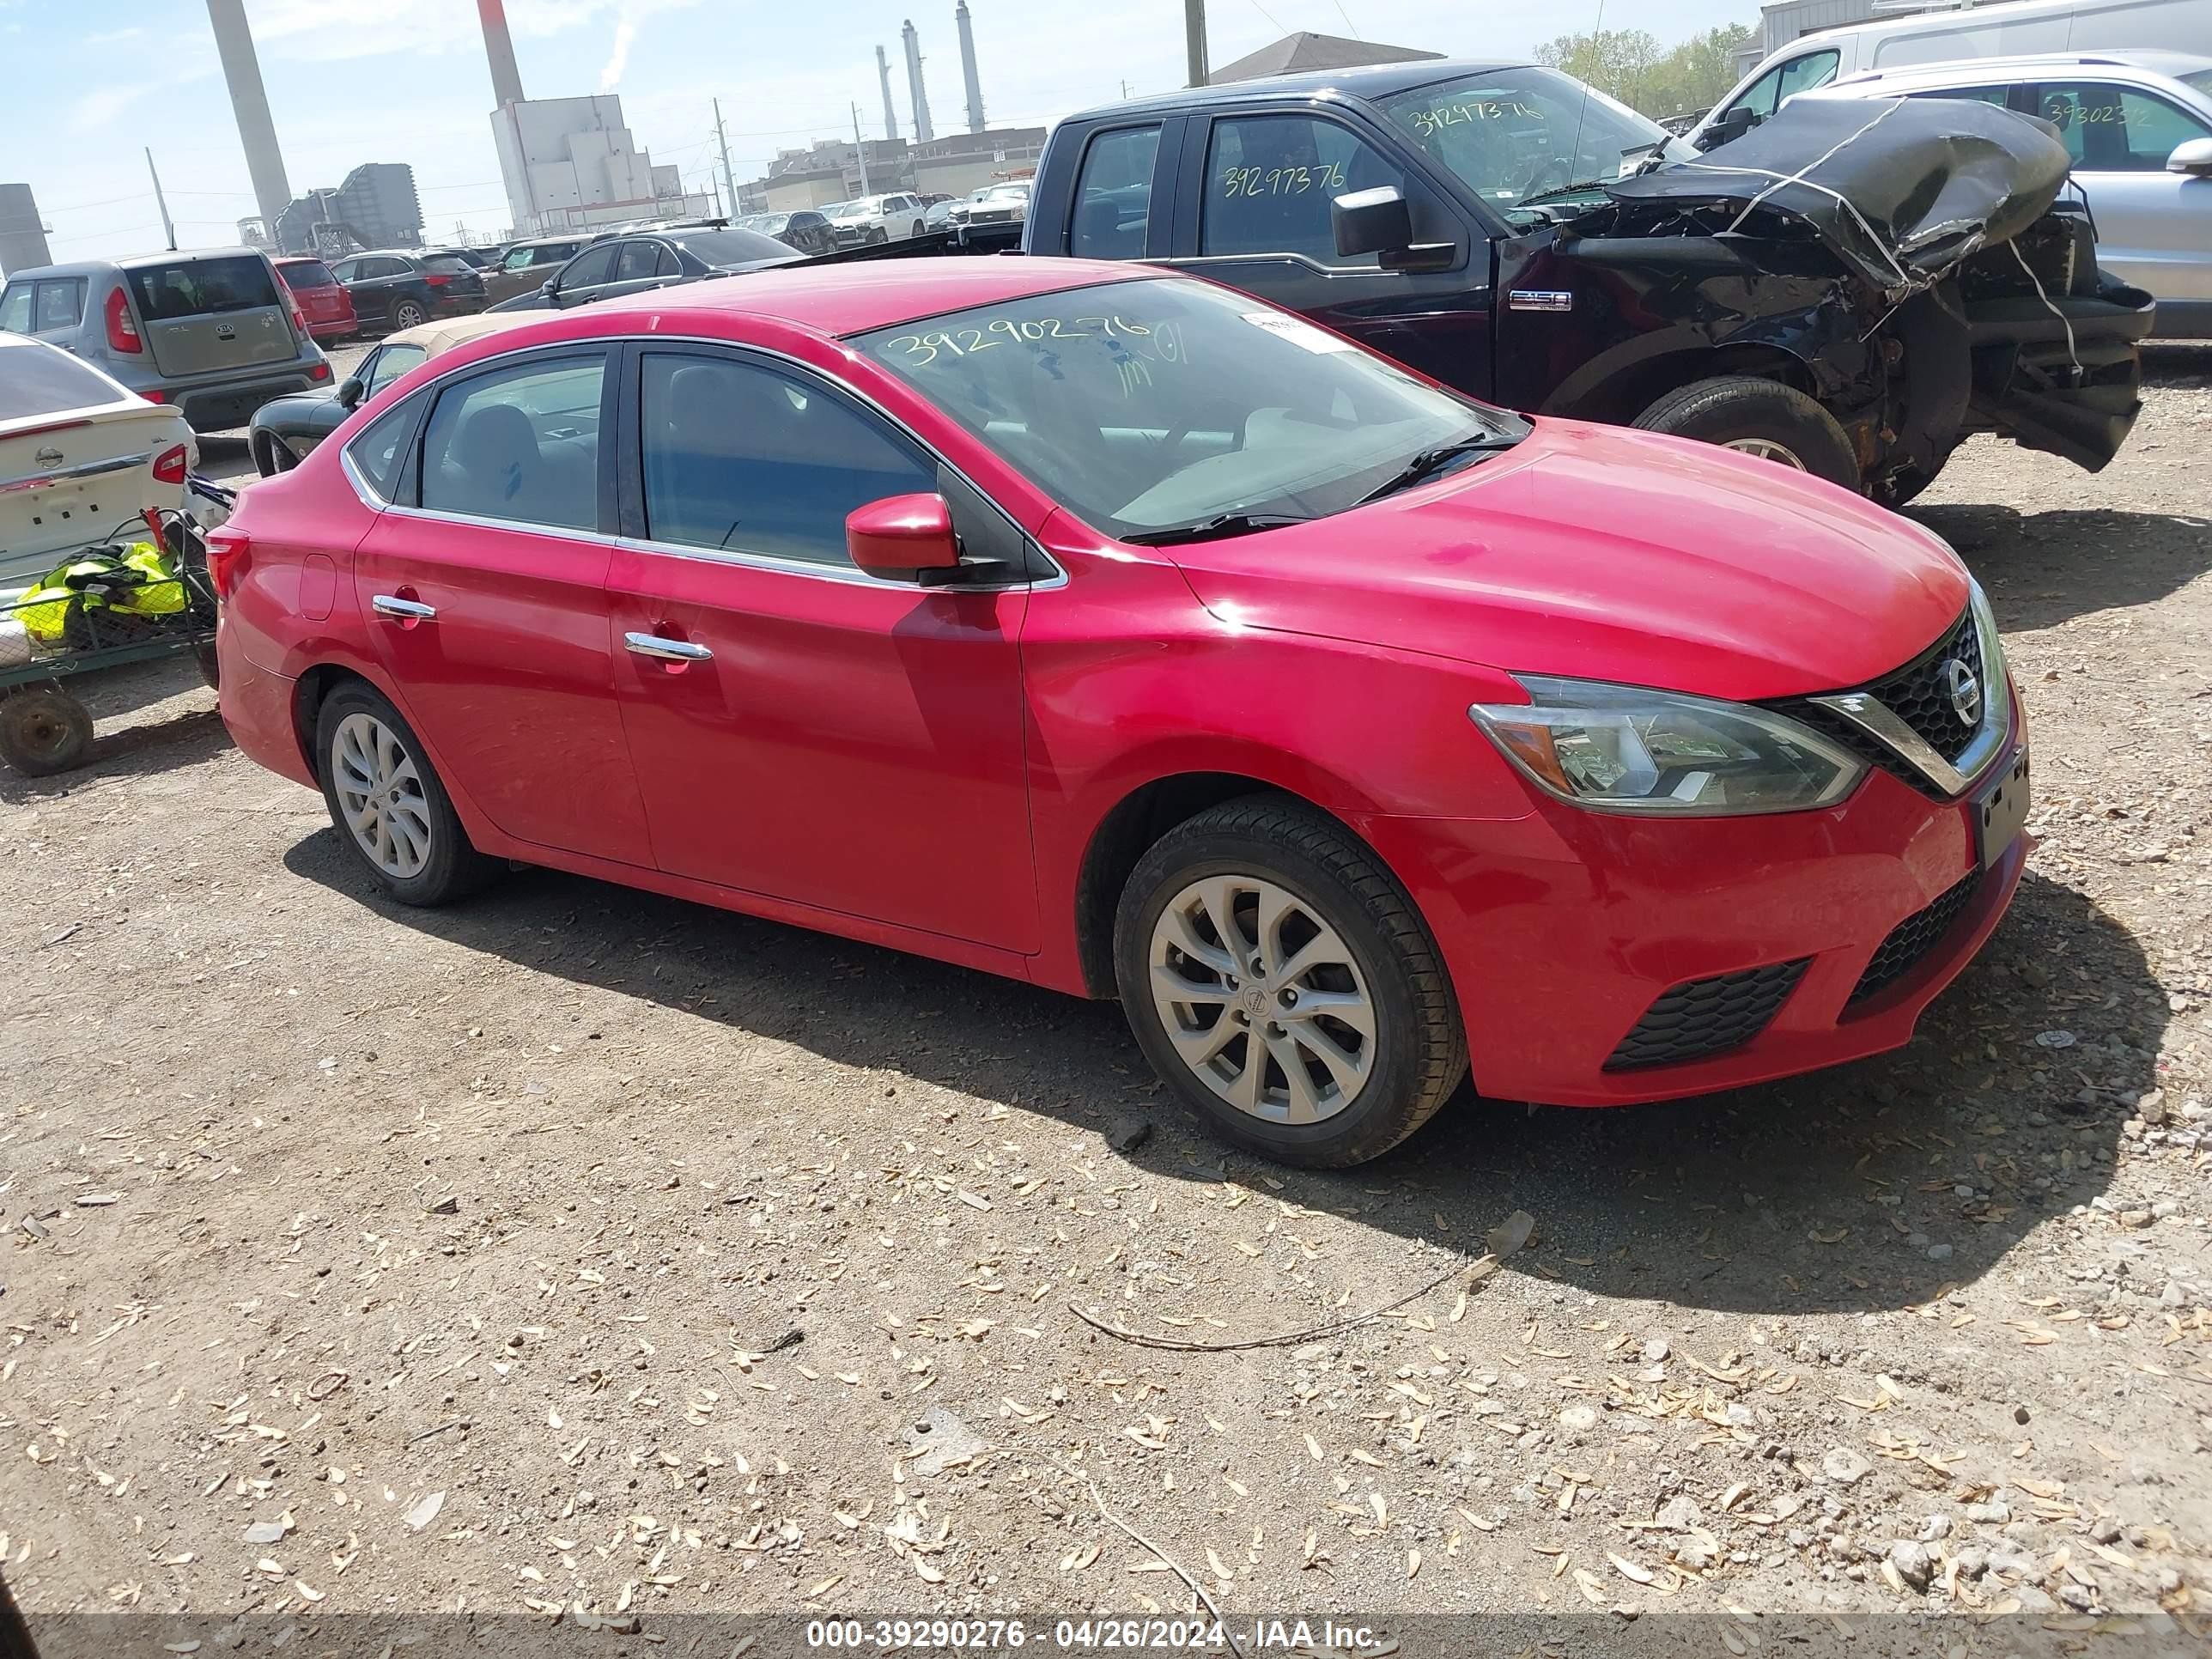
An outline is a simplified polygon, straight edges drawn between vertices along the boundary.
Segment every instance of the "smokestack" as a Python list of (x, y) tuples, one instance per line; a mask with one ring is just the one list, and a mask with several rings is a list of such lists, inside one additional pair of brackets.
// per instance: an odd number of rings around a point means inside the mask
[(934, 137), (929, 111), (916, 30), (910, 19), (904, 22), (902, 33), (908, 76), (915, 133), (917, 142), (927, 142)]
[(52, 263), (45, 232), (30, 185), (20, 183), (0, 184), (0, 274), (46, 265)]
[(511, 37), (503, 10), (503, 0), (476, 0), (495, 94), (495, 106), (502, 107), (525, 100)]
[(982, 133), (986, 125), (980, 79), (975, 52), (969, 11), (965, 0), (959, 0), (955, 10), (963, 72), (968, 130), (972, 133)]
[(258, 64), (258, 60), (241, 0), (208, 0), (209, 14), (259, 211), (265, 225), (272, 228), (292, 200)]
[(893, 100), (890, 70), (884, 48), (879, 44), (875, 49), (878, 60), (882, 93), (885, 138), (896, 142), (899, 136)]

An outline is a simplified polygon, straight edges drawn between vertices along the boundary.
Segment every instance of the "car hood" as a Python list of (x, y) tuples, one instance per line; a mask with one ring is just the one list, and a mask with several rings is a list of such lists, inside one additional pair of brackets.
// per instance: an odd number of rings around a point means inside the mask
[(1631, 236), (1682, 229), (1738, 231), (1762, 213), (1807, 225), (1845, 265), (1878, 289), (1897, 295), (1929, 286), (1978, 248), (2010, 241), (2047, 211), (2068, 178), (2069, 155), (2047, 123), (1976, 100), (1912, 98), (1855, 100), (1798, 97), (1734, 143), (1606, 187), (1622, 218), (1610, 234)]
[(1546, 419), (1517, 447), (1431, 485), (1304, 526), (1171, 550), (1201, 603), (1232, 625), (1307, 634), (1452, 658), (1502, 669), (1646, 685), (1741, 701), (1853, 688), (1900, 665), (1939, 637), (1966, 606), (1969, 579), (1954, 554), (1932, 533), (1841, 490), (1778, 465), (1699, 443)]

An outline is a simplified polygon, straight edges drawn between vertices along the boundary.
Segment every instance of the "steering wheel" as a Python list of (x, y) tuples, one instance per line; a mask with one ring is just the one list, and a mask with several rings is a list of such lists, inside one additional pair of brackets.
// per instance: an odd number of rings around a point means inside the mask
[(1572, 164), (1570, 158), (1553, 155), (1536, 163), (1519, 192), (1523, 199), (1543, 191), (1572, 183)]

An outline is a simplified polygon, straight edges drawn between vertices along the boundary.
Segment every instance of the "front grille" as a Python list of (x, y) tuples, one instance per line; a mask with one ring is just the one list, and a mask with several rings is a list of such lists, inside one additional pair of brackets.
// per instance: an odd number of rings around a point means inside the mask
[[(1970, 607), (1936, 642), (1906, 665), (1856, 690), (1881, 702), (1945, 760), (1955, 764), (1986, 722), (2000, 712), (1991, 706), (1994, 695), (1984, 669), (1978, 634)], [(1809, 699), (1790, 698), (1771, 705), (1829, 738), (1869, 764), (1879, 767), (1931, 799), (1948, 799), (1942, 787), (1853, 721)], [(1954, 710), (1940, 666), (1955, 656), (1984, 689), (1981, 720), (1972, 727), (1962, 726)]]
[(1922, 909), (1893, 927), (1876, 950), (1846, 1004), (1846, 1012), (1875, 995), (1907, 973), (1943, 938), (1973, 897), (1982, 874), (1977, 868)]
[(1764, 1030), (1797, 984), (1810, 958), (1802, 958), (1679, 985), (1660, 996), (1615, 1049), (1603, 1068), (1608, 1072), (1680, 1063), (1718, 1054), (1748, 1042)]

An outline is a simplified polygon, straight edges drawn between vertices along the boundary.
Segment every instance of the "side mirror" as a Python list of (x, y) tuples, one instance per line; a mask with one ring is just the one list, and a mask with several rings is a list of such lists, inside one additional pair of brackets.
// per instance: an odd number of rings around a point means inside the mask
[(341, 407), (349, 410), (357, 407), (363, 398), (365, 389), (362, 382), (357, 378), (349, 377), (337, 387), (337, 397)]
[(1759, 118), (1747, 107), (1740, 106), (1729, 110), (1717, 120), (1709, 125), (1695, 139), (1695, 147), (1702, 152), (1712, 150), (1744, 136), (1758, 124)]
[(894, 579), (914, 578), (922, 572), (957, 568), (962, 559), (947, 501), (933, 492), (884, 498), (854, 509), (845, 520), (848, 553), (856, 567), (871, 574)]
[(1387, 185), (1339, 196), (1331, 202), (1331, 218), (1337, 254), (1344, 258), (1404, 251), (1410, 246), (1413, 238), (1410, 211), (1402, 190)]
[(2197, 139), (2185, 142), (2175, 148), (2167, 159), (2165, 168), (2169, 172), (2202, 177), (2212, 177), (2212, 139)]

